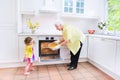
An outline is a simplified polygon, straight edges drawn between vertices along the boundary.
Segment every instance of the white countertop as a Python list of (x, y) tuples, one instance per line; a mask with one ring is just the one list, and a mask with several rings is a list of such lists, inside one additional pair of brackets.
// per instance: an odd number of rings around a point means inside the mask
[(30, 33), (20, 33), (17, 35), (22, 36), (44, 36), (48, 35), (53, 36), (61, 36), (63, 34), (58, 33), (54, 34), (56, 33), (41, 33), (43, 34), (39, 33), (32, 33), (34, 34)]
[[(61, 36), (63, 34), (59, 33), (45, 33), (41, 34), (35, 33), (34, 34), (30, 33), (20, 33), (17, 35), (22, 36), (47, 36), (45, 35), (49, 36), (47, 35), (54, 36)], [(116, 40), (120, 40), (120, 36), (114, 36), (108, 35), (96, 34), (84, 34), (89, 37), (89, 36), (92, 37), (98, 37), (103, 38)]]
[(98, 37), (103, 38), (116, 40), (120, 40), (120, 36), (114, 36), (108, 35), (96, 34), (86, 34), (86, 36), (94, 37)]

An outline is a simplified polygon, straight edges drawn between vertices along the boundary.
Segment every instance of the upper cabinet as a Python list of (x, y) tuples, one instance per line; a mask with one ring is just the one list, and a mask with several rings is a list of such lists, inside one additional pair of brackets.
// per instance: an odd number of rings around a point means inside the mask
[(56, 4), (55, 0), (44, 0), (43, 3), (43, 4), (40, 9), (39, 11), (42, 12), (55, 13), (59, 12), (58, 11), (57, 6), (54, 4)]
[(98, 17), (100, 21), (101, 20), (105, 20), (105, 19), (107, 15), (107, 0), (85, 0), (84, 3), (85, 3), (84, 8), (85, 8), (84, 13), (85, 16)]
[[(51, 13), (56, 13), (58, 12), (68, 16), (68, 14), (70, 15), (74, 15), (78, 17), (78, 16), (91, 17), (100, 17), (105, 18), (104, 15), (106, 15), (106, 10), (105, 10), (107, 5), (106, 0), (98, 0), (100, 1), (96, 0), (18, 0), (18, 7), (19, 11), (23, 14), (30, 13), (38, 13), (45, 12), (49, 13), (53, 12)], [(63, 10), (60, 10), (61, 9)], [(59, 12), (60, 11), (62, 12)]]
[(36, 4), (35, 5), (36, 1), (34, 0), (18, 0), (18, 7), (19, 11), (21, 14), (30, 13), (34, 13), (35, 12), (35, 8)]
[[(1, 28), (5, 29), (5, 27), (8, 27), (11, 28), (9, 27), (13, 28), (14, 27), (15, 29), (16, 23), (16, 8), (17, 10), (16, 5), (16, 0), (11, 0), (13, 1), (7, 0), (2, 0), (0, 3), (0, 12), (1, 10), (0, 15), (0, 28)], [(6, 2), (7, 2), (7, 3), (6, 4)], [(0, 30), (1, 30), (2, 29), (0, 29)]]
[(105, 6), (104, 8), (105, 4), (104, 6), (104, 0), (99, 0), (101, 1), (95, 0), (63, 0), (62, 5), (63, 3), (62, 8), (62, 17), (73, 18), (79, 18), (94, 19), (99, 19), (100, 16), (101, 18), (101, 14), (104, 15)]
[[(44, 22), (48, 20), (47, 18), (53, 19), (51, 20), (51, 23), (54, 18), (56, 18), (56, 14), (59, 9), (57, 9), (56, 4), (57, 1), (55, 0), (17, 0), (17, 13), (18, 11), (17, 18), (17, 32), (20, 33), (29, 33), (30, 31), (30, 30), (26, 24), (26, 20), (30, 18), (33, 23), (36, 21), (40, 22), (44, 21)], [(42, 26), (46, 26), (45, 24), (41, 24)], [(55, 15), (53, 14), (54, 12), (55, 14)], [(48, 14), (43, 14), (46, 13)]]
[(20, 13), (23, 14), (32, 14), (30, 13), (35, 14), (37, 13), (38, 14), (41, 12), (54, 13), (58, 12), (56, 7), (55, 6), (55, 0), (18, 0), (18, 8)]
[[(18, 26), (17, 31), (18, 29), (18, 33), (22, 33), (23, 31), (23, 33), (27, 31), (29, 32), (28, 29), (30, 28), (26, 27), (26, 19), (31, 18), (31, 20), (36, 21), (42, 22), (41, 26), (48, 26), (44, 24), (43, 24), (45, 21), (46, 23), (49, 17), (50, 20), (47, 22), (52, 21), (51, 22), (49, 26), (52, 26), (52, 22), (53, 24), (55, 20), (59, 18), (65, 20), (69, 19), (70, 17), (72, 21), (74, 17), (76, 20), (77, 18), (80, 19), (94, 19), (98, 20), (100, 18), (104, 18), (105, 9), (104, 0), (17, 0), (18, 5), (17, 10), (18, 8), (17, 20), (18, 24), (17, 24)], [(94, 5), (93, 3), (94, 1)], [(46, 13), (48, 14), (45, 14)]]
[(84, 14), (84, 0), (63, 0), (63, 13), (74, 14)]

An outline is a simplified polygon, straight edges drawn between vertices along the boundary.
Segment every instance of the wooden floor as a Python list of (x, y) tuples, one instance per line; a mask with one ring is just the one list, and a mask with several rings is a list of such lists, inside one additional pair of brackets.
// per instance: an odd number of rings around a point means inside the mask
[(32, 73), (31, 74), (27, 76), (23, 75), (24, 67), (12, 68), (4, 68), (0, 69), (0, 80), (115, 80), (109, 76), (98, 69), (89, 63), (87, 62), (81, 62), (83, 63), (79, 63), (78, 68), (74, 70), (71, 71), (67, 70), (67, 68), (66, 64), (49, 65), (46, 65), (34, 66), (35, 70), (30, 72)]

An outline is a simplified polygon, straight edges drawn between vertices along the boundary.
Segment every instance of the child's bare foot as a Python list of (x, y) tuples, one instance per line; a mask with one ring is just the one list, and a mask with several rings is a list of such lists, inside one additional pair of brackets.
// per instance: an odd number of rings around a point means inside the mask
[(24, 75), (29, 75), (31, 73), (29, 72), (25, 72)]

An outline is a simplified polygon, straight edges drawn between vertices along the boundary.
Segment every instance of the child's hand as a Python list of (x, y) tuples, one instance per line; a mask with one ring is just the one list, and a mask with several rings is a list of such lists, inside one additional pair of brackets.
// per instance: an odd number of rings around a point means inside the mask
[(35, 44), (35, 41), (33, 39), (33, 44)]
[(23, 59), (23, 62), (26, 62), (27, 60), (27, 58), (25, 56)]
[(23, 59), (23, 62), (26, 62), (26, 59)]

